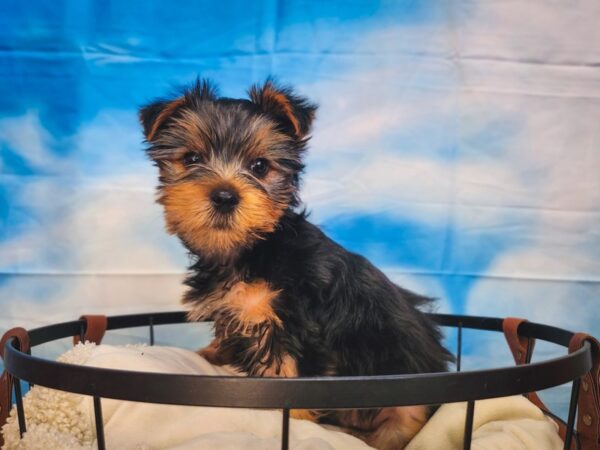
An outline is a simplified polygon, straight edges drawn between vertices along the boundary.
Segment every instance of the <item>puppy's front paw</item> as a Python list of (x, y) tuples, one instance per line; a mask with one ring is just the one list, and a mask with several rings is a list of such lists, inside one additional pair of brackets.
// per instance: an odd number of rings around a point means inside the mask
[(426, 406), (407, 406), (399, 407), (383, 408), (374, 420), (373, 425), (376, 429), (368, 435), (366, 440), (368, 444), (380, 450), (396, 450), (403, 449), (417, 433), (421, 430), (428, 418), (428, 410)]
[(230, 363), (225, 354), (220, 351), (219, 342), (216, 338), (209, 345), (205, 347), (198, 350), (197, 353), (207, 361), (213, 365), (222, 366)]

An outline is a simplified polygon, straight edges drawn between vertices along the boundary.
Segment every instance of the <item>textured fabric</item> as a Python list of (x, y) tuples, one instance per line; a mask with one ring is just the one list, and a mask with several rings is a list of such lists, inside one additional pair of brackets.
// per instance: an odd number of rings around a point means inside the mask
[[(177, 450), (190, 449), (228, 450), (247, 449), (280, 449), (282, 414), (278, 411), (194, 407), (173, 405), (161, 405), (103, 399), (102, 404), (105, 435), (107, 448), (116, 450), (165, 449)], [(15, 408), (11, 412), (8, 424), (3, 429), (6, 450), (86, 450), (96, 448), (92, 398), (36, 386), (24, 398), (28, 431), (20, 441)], [(58, 359), (63, 362), (98, 367), (150, 372), (215, 375), (232, 375), (232, 371), (211, 365), (195, 353), (178, 348), (137, 346), (121, 347), (86, 343), (78, 345)], [(328, 430), (311, 422), (291, 419), (290, 424), (290, 448), (294, 450), (358, 450), (371, 448), (358, 439), (334, 430)]]
[[(225, 96), (240, 97), (250, 85), (273, 74), (320, 104), (301, 194), (314, 222), (343, 245), (370, 258), (394, 280), (411, 289), (439, 298), (440, 312), (519, 317), (600, 335), (600, 155), (598, 126), (600, 114), (600, 5), (596, 0), (542, 1), (401, 0), (389, 2), (213, 1), (185, 3), (64, 0), (53, 2), (2, 2), (0, 14), (0, 328), (27, 327), (73, 319), (82, 315), (178, 309), (187, 257), (178, 241), (164, 232), (161, 209), (153, 203), (156, 171), (145, 158), (136, 107), (202, 75), (216, 80)], [(512, 363), (502, 340), (465, 332), (463, 369)], [(197, 348), (208, 340), (207, 330), (189, 331), (157, 331), (157, 340)], [(557, 348), (538, 344), (534, 358), (558, 355)], [(121, 331), (120, 342), (133, 342), (147, 335)], [(556, 404), (567, 405), (569, 392), (561, 392)]]
[[(475, 402), (472, 442), (471, 450), (559, 450), (563, 448), (563, 444), (558, 434), (556, 424), (550, 419), (545, 417), (539, 409), (525, 398), (520, 396), (483, 400)], [(406, 450), (459, 450), (463, 448), (463, 441), (467, 403), (444, 404), (429, 421), (421, 431), (410, 443)]]

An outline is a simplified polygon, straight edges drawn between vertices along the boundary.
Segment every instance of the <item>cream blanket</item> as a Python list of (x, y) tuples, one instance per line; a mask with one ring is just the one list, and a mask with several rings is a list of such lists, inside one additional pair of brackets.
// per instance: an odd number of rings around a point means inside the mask
[[(148, 404), (102, 399), (107, 448), (117, 450), (167, 449), (176, 450), (206, 449), (215, 450), (263, 450), (278, 449), (280, 445), (281, 413), (277, 411), (247, 410)], [(92, 400), (88, 397), (35, 386), (24, 398), (28, 432), (20, 440), (14, 408), (2, 431), (5, 439), (5, 449), (43, 449), (86, 450), (96, 448)], [(562, 448), (555, 425), (543, 416), (539, 410), (521, 396), (476, 402), (473, 448), (479, 450), (490, 449), (533, 449), (537, 450)], [(155, 372), (217, 375), (230, 373), (226, 369), (212, 366), (194, 352), (170, 347), (127, 346), (117, 347), (108, 345), (80, 344), (59, 358), (59, 361), (98, 367)], [(445, 450), (462, 448), (465, 408), (465, 404), (452, 404), (441, 407), (424, 428), (409, 445), (409, 450)], [(371, 448), (361, 441), (349, 435), (306, 421), (291, 419), (290, 424), (290, 448), (296, 450), (355, 450)]]

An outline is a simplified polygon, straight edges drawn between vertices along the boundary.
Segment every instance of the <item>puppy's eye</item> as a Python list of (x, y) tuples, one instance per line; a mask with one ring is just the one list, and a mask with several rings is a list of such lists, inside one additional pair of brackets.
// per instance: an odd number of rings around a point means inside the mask
[(257, 176), (260, 177), (265, 176), (269, 169), (269, 163), (266, 159), (262, 158), (258, 158), (251, 162), (250, 166), (249, 167), (252, 172)]
[(187, 166), (200, 163), (201, 161), (201, 155), (197, 152), (189, 152), (185, 153), (182, 160), (185, 166), (186, 165)]

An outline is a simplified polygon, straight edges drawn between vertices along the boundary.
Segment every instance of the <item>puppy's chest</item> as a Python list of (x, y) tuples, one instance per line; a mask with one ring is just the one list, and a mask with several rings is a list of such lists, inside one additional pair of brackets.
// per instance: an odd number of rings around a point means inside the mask
[(197, 299), (196, 305), (190, 315), (197, 319), (212, 319), (215, 323), (215, 330), (219, 338), (226, 338), (234, 336), (255, 336), (267, 327), (283, 327), (282, 319), (278, 316), (274, 308), (274, 304), (281, 291), (273, 288), (263, 279), (255, 279), (250, 281), (232, 280), (219, 286), (214, 290)]

